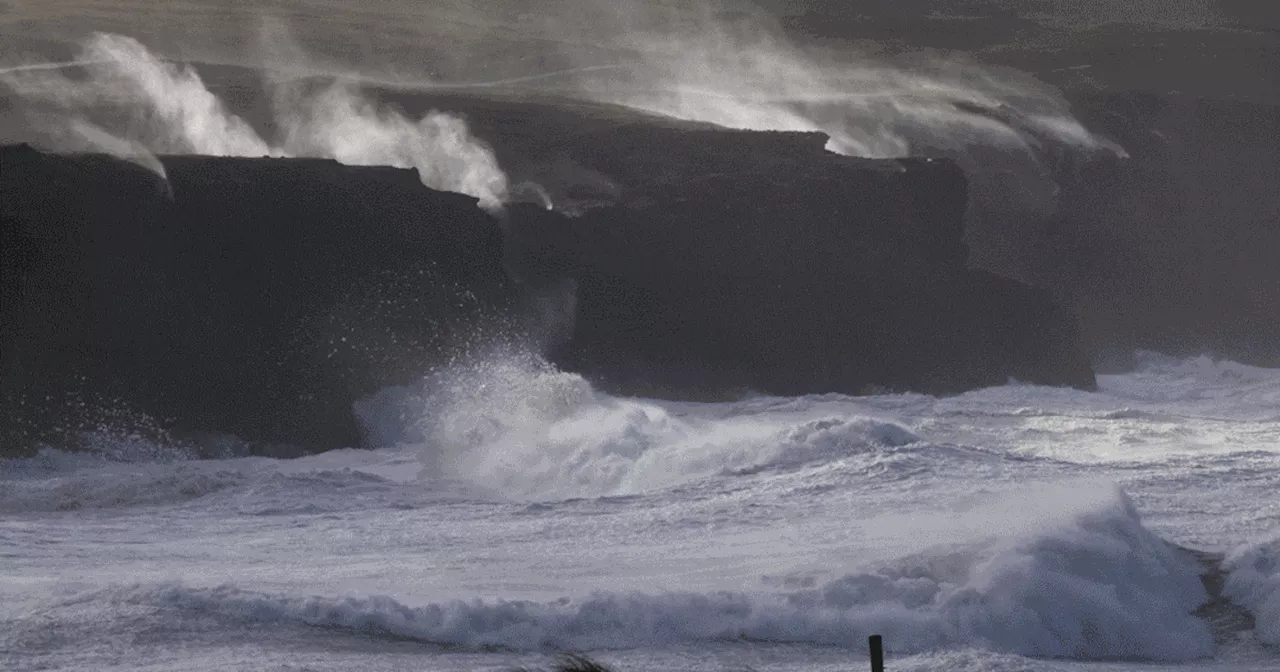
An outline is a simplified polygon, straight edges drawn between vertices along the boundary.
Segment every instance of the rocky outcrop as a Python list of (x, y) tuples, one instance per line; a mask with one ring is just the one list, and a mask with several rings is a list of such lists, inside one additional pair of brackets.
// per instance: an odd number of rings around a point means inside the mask
[(865, 161), (824, 153), (821, 135), (735, 132), (702, 127), (583, 123), (574, 141), (540, 149), (543, 163), (523, 162), (527, 179), (543, 176), (529, 203), (515, 203), (501, 216), (489, 216), (469, 197), (426, 189), (412, 170), (346, 166), (320, 160), (162, 157), (165, 179), (134, 164), (98, 156), (55, 156), (18, 145), (0, 150), (0, 227), (3, 232), (3, 393), (7, 447), (66, 434), (95, 423), (144, 416), (152, 430), (184, 437), (232, 433), (269, 452), (283, 445), (320, 449), (361, 443), (351, 402), (386, 385), (408, 382), (492, 334), (524, 329), (526, 296), (572, 290), (572, 307), (547, 353), (554, 361), (618, 393), (710, 399), (748, 392), (783, 394), (901, 390), (947, 393), (1016, 379), (1089, 388), (1094, 378), (1071, 319), (1044, 292), (965, 266), (965, 177), (946, 160)]
[(701, 398), (738, 390), (787, 395), (831, 391), (851, 393), (888, 389), (946, 393), (1018, 380), (1091, 387), (1093, 376), (1070, 319), (1045, 294), (966, 267), (963, 223), (967, 183), (953, 162), (928, 160), (866, 161), (824, 152), (822, 134), (751, 134), (753, 151), (744, 151), (744, 133), (700, 130), (659, 134), (622, 131), (613, 137), (627, 150), (601, 158), (583, 149), (567, 158), (616, 184), (617, 199), (590, 209), (568, 223), (570, 259), (553, 259), (577, 284), (578, 322), (571, 341), (555, 355), (564, 367), (585, 372), (612, 389), (660, 396)]
[(165, 157), (166, 180), (134, 164), (99, 156), (53, 156), (21, 146), (0, 149), (0, 229), (3, 233), (2, 377), (6, 447), (42, 439), (74, 444), (74, 434), (87, 427), (127, 425), (185, 440), (216, 433), (241, 437), (268, 453), (289, 445), (315, 449), (359, 445), (361, 439), (350, 402), (385, 385), (408, 382), (415, 371), (440, 362), (442, 349), (507, 309), (516, 292), (503, 270), (500, 227), (468, 197), (425, 189), (414, 172), (387, 168), (349, 168), (330, 161)]
[(1046, 289), (1077, 314), (1087, 339), (1112, 363), (1137, 347), (1183, 355), (1210, 353), (1260, 365), (1280, 366), (1280, 267), (1273, 262), (1280, 245), (1280, 107), (1254, 102), (1139, 93), (1073, 94), (1073, 109), (1087, 126), (1125, 148), (1128, 157), (1100, 157), (1057, 175), (1056, 203), (1046, 214), (1006, 208), (1007, 199), (977, 198), (980, 207), (970, 214), (969, 238), (977, 265)]
[(746, 132), (668, 119), (609, 105), (562, 100), (480, 100), (456, 94), (381, 91), (382, 101), (418, 115), (430, 109), (464, 110), (476, 135), (488, 139), (515, 184), (537, 183), (537, 192), (514, 190), (520, 197), (573, 215), (568, 221), (525, 228), (522, 218), (513, 218), (514, 246), (540, 256), (541, 276), (572, 277), (578, 285), (578, 317), (571, 341), (555, 351), (556, 361), (618, 391), (680, 397), (714, 398), (740, 390), (780, 394), (822, 391), (855, 392), (884, 389), (950, 392), (1017, 380), (1093, 387), (1093, 373), (1071, 316), (1055, 306), (1049, 294), (971, 270), (965, 226), (969, 215), (967, 178), (951, 160), (866, 160), (825, 152), (826, 136), (818, 133)]

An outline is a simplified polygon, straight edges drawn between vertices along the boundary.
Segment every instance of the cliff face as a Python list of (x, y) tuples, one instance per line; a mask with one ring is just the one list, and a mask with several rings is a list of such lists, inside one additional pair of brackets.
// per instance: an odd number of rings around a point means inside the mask
[(97, 156), (54, 156), (20, 146), (0, 149), (0, 229), (3, 233), (3, 394), (6, 450), (102, 422), (105, 415), (146, 417), (152, 428), (182, 436), (227, 432), (269, 450), (284, 443), (313, 450), (361, 443), (350, 403), (382, 386), (409, 382), (490, 334), (515, 329), (525, 294), (574, 287), (575, 308), (547, 355), (615, 392), (682, 398), (717, 398), (746, 391), (788, 394), (886, 389), (952, 392), (1009, 380), (1092, 387), (1094, 377), (1071, 320), (1046, 294), (1003, 278), (966, 269), (964, 176), (948, 160), (864, 161), (825, 153), (822, 136), (623, 124), (558, 146), (539, 170), (572, 178), (540, 195), (573, 217), (520, 202), (495, 219), (471, 198), (425, 188), (412, 170), (350, 167), (320, 160), (162, 157), (167, 180), (132, 164)]
[(3, 383), (8, 444), (52, 437), (105, 423), (141, 422), (150, 430), (237, 435), (268, 451), (285, 444), (317, 449), (361, 444), (350, 402), (385, 385), (407, 382), (424, 367), (439, 364), (447, 345), (463, 341), (477, 323), (490, 323), (508, 309), (516, 290), (502, 269), (502, 231), (469, 197), (424, 189), (413, 171), (345, 167), (331, 161), (165, 157), (168, 182), (132, 164), (97, 156), (53, 157), (20, 146), (0, 150), (0, 214), (3, 218)]
[(166, 255), (177, 252), (165, 238), (173, 236), (174, 209), (162, 181), (144, 168), (99, 156), (65, 158), (42, 155), (23, 146), (0, 150), (0, 372), (0, 401), (3, 405), (1, 444), (8, 450), (68, 423), (93, 423), (101, 418), (64, 417), (84, 412), (84, 396), (94, 389), (103, 399), (150, 391), (129, 389), (128, 373), (145, 382), (168, 346), (165, 339), (142, 325), (158, 324), (165, 313), (163, 298), (169, 293), (164, 268)]
[(963, 224), (967, 204), (965, 178), (952, 162), (927, 160), (867, 161), (824, 152), (825, 136), (814, 134), (752, 134), (753, 148), (745, 152), (742, 132), (687, 130), (680, 132), (614, 135), (626, 150), (603, 157), (582, 150), (568, 156), (575, 163), (609, 179), (620, 195), (568, 222), (572, 259), (554, 259), (577, 283), (578, 319), (572, 341), (555, 354), (562, 366), (586, 372), (612, 389), (662, 396), (697, 397), (744, 389), (774, 394), (895, 389), (946, 393), (1006, 382), (1009, 378), (1090, 387), (1093, 376), (1069, 318), (1044, 294), (967, 268)]
[(1184, 355), (1214, 353), (1240, 361), (1272, 366), (1280, 365), (1280, 268), (1273, 260), (1280, 245), (1280, 107), (1246, 101), (1135, 93), (1073, 94), (1073, 110), (1088, 127), (1125, 147), (1129, 157), (1093, 161), (1057, 175), (1059, 189), (1054, 210), (1046, 216), (1002, 208), (997, 198), (977, 199), (984, 206), (971, 213), (970, 239), (976, 264), (1049, 290), (1077, 314), (1087, 339), (1110, 360), (1136, 347)]

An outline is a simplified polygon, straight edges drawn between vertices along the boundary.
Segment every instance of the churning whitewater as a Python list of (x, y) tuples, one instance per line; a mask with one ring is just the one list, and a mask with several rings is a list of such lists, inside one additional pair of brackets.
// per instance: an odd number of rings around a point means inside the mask
[[(1263, 672), (1280, 666), (1280, 369), (1138, 351), (1221, 352), (1251, 363), (1275, 363), (1273, 235), (1268, 148), (1268, 92), (1230, 83), (1274, 30), (1220, 22), (1241, 3), (1177, 0), (987, 3), (617, 2), (428, 2), (264, 3), (261, 12), (286, 11), (300, 35), (240, 3), (106, 2), (88, 14), (52, 1), (1, 9), (0, 145), (17, 142), (13, 193), (32, 193), (6, 244), (4, 395), (48, 402), (91, 369), (115, 388), (163, 403), (135, 413), (129, 399), (75, 418), (32, 413), (56, 426), (23, 458), (0, 459), (0, 670), (532, 670), (572, 651), (625, 670), (852, 671), (867, 666), (866, 637), (883, 634), (892, 672)], [(715, 348), (749, 369), (766, 350), (777, 387), (751, 387), (731, 375), (695, 403), (611, 394), (610, 363), (634, 378), (625, 342), (691, 378), (716, 374)], [(95, 229), (95, 198), (29, 167), (55, 164), (46, 151), (107, 154), (146, 168), (111, 161), (109, 176), (146, 177), (141, 197), (114, 177), (100, 181), (117, 218)], [(751, 396), (745, 391), (932, 389), (832, 373), (914, 367), (922, 355), (966, 394)], [(645, 256), (613, 255), (645, 237), (571, 241), (614, 223), (658, 232), (703, 226), (709, 233)], [(649, 295), (615, 290), (609, 280), (676, 287), (633, 322), (609, 309)], [(1006, 376), (1005, 360), (1055, 361), (1058, 388), (1021, 383)], [(345, 448), (283, 460), (299, 427)], [(436, 237), (474, 210), (469, 248)], [(760, 131), (788, 142), (745, 147), (729, 129)], [(797, 169), (815, 156), (841, 161), (830, 177)], [(865, 269), (866, 275), (787, 273), (802, 266)], [(398, 167), (362, 182), (337, 166)], [(601, 324), (577, 345), (606, 364), (556, 351)], [(703, 311), (726, 328), (680, 331)], [(864, 173), (871, 187), (825, 205)], [(266, 171), (305, 158), (315, 172)], [(1114, 368), (1094, 381), (1089, 353)], [(104, 157), (56, 164), (69, 175)], [(658, 381), (631, 394), (676, 395)], [(798, 229), (810, 246), (774, 245)], [(672, 157), (713, 136), (712, 151)], [(421, 199), (402, 205), (400, 177)], [(849, 16), (801, 12), (828, 3)], [(261, 23), (256, 45), (240, 24)]]
[(106, 433), (84, 438), (94, 451), (72, 454), (51, 446), (36, 456), (0, 464), (0, 548), (7, 576), (0, 599), (0, 663), (7, 669), (475, 669), (539, 663), (546, 651), (581, 650), (629, 669), (653, 669), (711, 654), (721, 665), (769, 669), (857, 669), (866, 634), (883, 633), (897, 669), (1076, 669), (1201, 661), (1202, 669), (1274, 669), (1280, 634), (1280, 372), (1211, 360), (1144, 355), (1134, 373), (1101, 376), (1099, 393), (1012, 384), (947, 398), (900, 394), (853, 398), (834, 395), (697, 404), (614, 398), (531, 357), (497, 357), (364, 400), (357, 411), (381, 449), (336, 451), (287, 461), (252, 456), (190, 461), (138, 439)]

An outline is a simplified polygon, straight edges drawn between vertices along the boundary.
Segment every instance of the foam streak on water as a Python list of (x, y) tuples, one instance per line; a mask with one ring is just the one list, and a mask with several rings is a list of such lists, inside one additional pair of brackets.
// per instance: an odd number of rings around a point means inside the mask
[[(155, 451), (139, 444), (89, 456), (50, 451), (0, 465), (0, 551), (7, 565), (0, 593), (0, 662), (12, 668), (88, 667), (112, 654), (126, 667), (177, 659), (194, 669), (279, 669), (288, 665), (374, 669), (454, 669), (539, 663), (548, 650), (585, 650), (628, 669), (689, 668), (842, 669), (857, 665), (867, 633), (884, 634), (897, 669), (1093, 669), (1103, 661), (1113, 669), (1272, 670), (1279, 617), (1275, 534), (1280, 532), (1280, 420), (1274, 412), (1280, 373), (1205, 359), (1181, 361), (1148, 355), (1137, 373), (1102, 377), (1100, 393), (1013, 385), (942, 399), (920, 396), (766, 398), (719, 404), (677, 404), (610, 397), (532, 357), (492, 356), (363, 401), (358, 411), (385, 448), (295, 459), (156, 460)], [(1172, 544), (1223, 553), (1224, 594), (1252, 617), (1224, 624), (1196, 613), (1208, 599), (1197, 560)]]

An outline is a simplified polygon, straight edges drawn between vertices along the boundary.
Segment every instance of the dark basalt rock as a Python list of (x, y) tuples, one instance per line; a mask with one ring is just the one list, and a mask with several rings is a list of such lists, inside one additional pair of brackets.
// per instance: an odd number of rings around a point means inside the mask
[[(146, 386), (154, 379), (171, 344), (160, 330), (143, 325), (158, 324), (166, 314), (167, 297), (176, 296), (163, 267), (179, 239), (173, 235), (174, 209), (163, 182), (147, 169), (101, 156), (56, 157), (23, 146), (0, 149), (0, 405), (0, 446), (7, 452), (66, 424), (91, 425), (102, 421), (117, 400), (153, 394)], [(92, 404), (92, 398), (111, 400), (112, 404)]]
[(3, 232), (3, 389), (5, 448), (38, 440), (74, 443), (77, 431), (97, 426), (136, 423), (183, 439), (204, 433), (237, 435), (268, 453), (287, 445), (318, 449), (361, 444), (350, 402), (385, 385), (406, 383), (426, 366), (438, 363), (446, 346), (464, 342), (477, 322), (491, 322), (509, 308), (517, 295), (503, 268), (500, 227), (467, 196), (424, 189), (414, 171), (385, 168), (350, 168), (330, 161), (181, 157), (164, 157), (168, 182), (135, 165), (99, 156), (54, 156), (20, 146), (0, 149), (0, 228)]
[(1048, 214), (1004, 209), (997, 198), (976, 198), (983, 206), (970, 214), (969, 238), (977, 265), (1049, 290), (1078, 316), (1087, 340), (1104, 353), (1123, 354), (1139, 347), (1183, 356), (1210, 353), (1254, 364), (1280, 367), (1280, 267), (1274, 261), (1280, 235), (1280, 107), (1255, 102), (1137, 93), (1073, 93), (1073, 110), (1089, 128), (1126, 148), (1127, 158), (1099, 157), (1056, 175), (1059, 188), (1054, 206)]
[(1010, 378), (1091, 387), (1094, 379), (1070, 319), (1046, 294), (967, 269), (963, 227), (966, 181), (953, 162), (928, 160), (866, 161), (823, 152), (824, 136), (808, 134), (754, 134), (780, 146), (760, 156), (743, 150), (744, 133), (703, 130), (664, 135), (649, 132), (645, 143), (624, 141), (636, 163), (572, 157), (611, 179), (623, 195), (618, 203), (589, 210), (570, 224), (576, 258), (553, 260), (577, 281), (578, 320), (572, 341), (555, 356), (564, 367), (584, 371), (613, 390), (671, 397), (713, 398), (735, 388), (784, 395), (893, 389), (945, 393), (1004, 383)]
[[(313, 450), (361, 443), (351, 403), (385, 385), (408, 383), (478, 341), (477, 330), (509, 332), (529, 325), (519, 316), (528, 296), (575, 288), (571, 320), (548, 345), (553, 360), (616, 392), (679, 398), (719, 398), (748, 391), (778, 394), (904, 390), (944, 393), (1018, 380), (1092, 388), (1093, 374), (1070, 318), (1043, 291), (967, 267), (963, 225), (967, 185), (956, 165), (944, 160), (865, 161), (823, 152), (823, 136), (626, 125), (585, 126), (575, 141), (538, 149), (573, 174), (553, 196), (573, 217), (521, 202), (496, 219), (481, 211), (473, 198), (426, 189), (412, 170), (345, 166), (323, 160), (162, 157), (167, 180), (135, 165), (99, 156), (55, 156), (23, 146), (0, 148), (0, 229), (3, 233), (3, 373), (5, 450), (37, 440), (67, 440), (78, 429), (127, 416), (149, 418), (147, 427), (181, 437), (232, 433), (267, 451), (287, 444)], [(587, 198), (572, 190), (584, 174), (597, 186)]]

